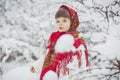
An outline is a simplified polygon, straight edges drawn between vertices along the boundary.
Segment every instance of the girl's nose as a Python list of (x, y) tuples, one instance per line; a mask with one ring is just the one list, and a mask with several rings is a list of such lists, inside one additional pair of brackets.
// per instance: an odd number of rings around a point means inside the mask
[(59, 22), (59, 26), (62, 26), (63, 25), (62, 22)]

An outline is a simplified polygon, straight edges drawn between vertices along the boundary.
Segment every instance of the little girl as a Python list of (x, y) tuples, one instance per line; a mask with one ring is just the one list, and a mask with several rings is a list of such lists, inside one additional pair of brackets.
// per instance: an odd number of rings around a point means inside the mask
[[(58, 80), (62, 74), (62, 76), (69, 74), (69, 70), (71, 67), (70, 68), (70, 63), (74, 63), (73, 61), (74, 57), (76, 57), (78, 62), (78, 67), (87, 67), (88, 65), (88, 52), (84, 41), (80, 34), (76, 29), (79, 25), (79, 21), (78, 17), (77, 12), (68, 6), (64, 5), (62, 5), (58, 10), (55, 15), (55, 18), (58, 31), (52, 33), (49, 39), (49, 45), (47, 46), (47, 50), (46, 54), (41, 57), (36, 63), (32, 65), (31, 70), (31, 72), (35, 72), (39, 71), (40, 73), (40, 80)], [(38, 67), (39, 69), (39, 70), (37, 69)]]

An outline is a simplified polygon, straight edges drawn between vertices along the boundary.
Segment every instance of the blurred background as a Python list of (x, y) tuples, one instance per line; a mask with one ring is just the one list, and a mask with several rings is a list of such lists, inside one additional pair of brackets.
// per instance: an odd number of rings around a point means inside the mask
[(71, 76), (70, 77), (71, 80), (88, 80), (92, 79), (99, 80), (120, 80), (120, 0), (0, 0), (0, 74), (1, 80), (2, 80), (2, 75), (17, 67), (23, 66), (25, 65), (29, 65), (36, 60), (43, 54), (45, 53), (45, 48), (48, 43), (48, 39), (50, 34), (54, 31), (56, 31), (55, 19), (54, 16), (60, 5), (64, 4), (70, 6), (78, 12), (80, 23), (78, 30), (82, 33), (87, 45), (89, 53), (89, 57), (90, 65), (89, 69), (87, 71), (79, 72)]

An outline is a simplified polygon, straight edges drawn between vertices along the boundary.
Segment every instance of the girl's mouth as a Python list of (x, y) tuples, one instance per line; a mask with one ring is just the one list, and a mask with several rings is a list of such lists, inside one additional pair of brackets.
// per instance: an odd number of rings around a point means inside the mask
[(59, 29), (64, 29), (61, 27), (59, 27)]

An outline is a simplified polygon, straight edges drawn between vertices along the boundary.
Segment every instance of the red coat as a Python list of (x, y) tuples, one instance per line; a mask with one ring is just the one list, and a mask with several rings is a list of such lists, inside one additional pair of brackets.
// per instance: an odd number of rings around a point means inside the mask
[(49, 39), (49, 44), (47, 48), (49, 48), (49, 51), (45, 59), (45, 61), (43, 65), (43, 69), (40, 76), (40, 80), (43, 80), (43, 77), (47, 71), (51, 70), (56, 72), (58, 75), (59, 76), (60, 71), (63, 70), (63, 74), (67, 74), (65, 73), (69, 72), (69, 70), (66, 66), (68, 63), (72, 61), (72, 57), (75, 56), (77, 56), (79, 64), (78, 66), (82, 65), (81, 64), (79, 59), (81, 58), (81, 52), (79, 51), (73, 52), (71, 51), (62, 53), (58, 53), (56, 54), (54, 50), (55, 45), (60, 36), (62, 36), (64, 34), (71, 34), (74, 38), (75, 39), (74, 42), (74, 47), (77, 48), (82, 44), (83, 44), (86, 49), (85, 50), (86, 66), (88, 66), (88, 53), (84, 40), (80, 38), (78, 38), (78, 32), (76, 32), (76, 28), (77, 28), (80, 22), (79, 23), (79, 19), (76, 11), (69, 7), (64, 5), (63, 5), (59, 8), (64, 8), (69, 11), (70, 17), (70, 23), (71, 21), (70, 26), (69, 32), (56, 32), (52, 33)]
[[(61, 36), (65, 34), (71, 34), (75, 39), (74, 43), (74, 47), (77, 48), (82, 44), (83, 44), (86, 49), (85, 52), (86, 57), (85, 55), (86, 59), (86, 66), (88, 66), (88, 53), (84, 40), (80, 38), (76, 38), (79, 36), (76, 36), (77, 32), (75, 31), (73, 32), (53, 32), (50, 37), (49, 40), (49, 44), (47, 48), (49, 48), (50, 51), (49, 52), (45, 60), (43, 67), (43, 69), (40, 76), (40, 80), (43, 80), (43, 77), (47, 71), (51, 70), (56, 72), (58, 75), (59, 77), (60, 70), (63, 70), (63, 74), (69, 73), (69, 70), (66, 66), (68, 63), (72, 61), (72, 57), (75, 56), (77, 56), (79, 65), (78, 64), (79, 68), (81, 64), (80, 65), (80, 60), (79, 60), (81, 57), (80, 58), (81, 54), (81, 53), (77, 51), (76, 52), (68, 51), (70, 52), (58, 53), (57, 54), (54, 52), (54, 48), (55, 44), (59, 38)], [(62, 65), (60, 64), (63, 63)]]

